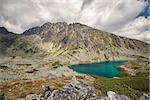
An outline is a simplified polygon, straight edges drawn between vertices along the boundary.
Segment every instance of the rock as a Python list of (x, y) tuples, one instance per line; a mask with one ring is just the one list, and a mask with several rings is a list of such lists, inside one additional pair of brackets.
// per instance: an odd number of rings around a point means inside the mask
[(98, 97), (87, 99), (88, 100), (109, 100), (108, 97), (104, 97), (96, 96)]
[(55, 78), (67, 76), (67, 72), (62, 72), (58, 71), (60, 72), (55, 72), (49, 73), (49, 74), (48, 78), (51, 79), (55, 79)]
[(70, 85), (74, 86), (74, 87), (82, 85), (81, 84), (78, 80), (77, 82), (76, 76), (73, 76), (70, 82)]
[(41, 94), (39, 98), (42, 99), (46, 99), (47, 100), (48, 96), (49, 98), (51, 94), (51, 91), (47, 91), (45, 92), (42, 94)]
[(26, 71), (26, 73), (34, 73), (35, 71), (39, 71), (38, 70), (32, 67), (29, 67)]
[(61, 75), (50, 73), (48, 77), (50, 79), (54, 79), (58, 77), (61, 77)]
[(127, 96), (121, 95), (119, 95), (112, 91), (108, 91), (107, 93), (108, 97), (109, 100), (130, 100)]
[[(19, 98), (16, 100), (27, 100), (24, 98)], [(0, 100), (1, 100), (1, 99), (0, 98)]]
[(140, 100), (150, 100), (150, 96), (146, 95), (144, 95), (140, 97)]
[(49, 86), (48, 86), (42, 86), (42, 90), (45, 92), (51, 89), (50, 88)]
[(26, 96), (26, 100), (39, 100), (40, 96), (39, 98), (39, 95), (35, 94), (31, 94)]
[(0, 65), (1, 70), (2, 69), (6, 68), (5, 69), (9, 67), (6, 65)]
[(88, 86), (77, 80), (75, 76), (73, 76), (73, 77), (68, 85), (64, 86), (61, 90), (53, 92), (51, 98), (53, 100), (84, 100), (86, 99), (95, 97), (96, 95), (94, 88)]
[(40, 98), (47, 99), (51, 94), (50, 87), (48, 86), (42, 86), (42, 90), (44, 91), (43, 94), (41, 94)]

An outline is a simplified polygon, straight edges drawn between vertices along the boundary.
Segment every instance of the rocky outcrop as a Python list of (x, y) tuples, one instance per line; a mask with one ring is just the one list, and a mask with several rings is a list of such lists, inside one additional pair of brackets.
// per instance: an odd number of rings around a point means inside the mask
[(26, 100), (130, 100), (127, 96), (121, 95), (119, 95), (115, 93), (112, 91), (108, 91), (107, 95), (109, 95), (104, 97), (102, 96), (97, 96), (96, 91), (94, 88), (87, 85), (82, 82), (78, 81), (74, 75), (73, 77), (69, 84), (66, 85), (59, 90), (57, 90), (51, 91), (49, 86), (44, 86), (42, 87), (43, 91), (43, 94), (38, 94), (40, 95), (35, 94), (31, 94), (26, 96)]

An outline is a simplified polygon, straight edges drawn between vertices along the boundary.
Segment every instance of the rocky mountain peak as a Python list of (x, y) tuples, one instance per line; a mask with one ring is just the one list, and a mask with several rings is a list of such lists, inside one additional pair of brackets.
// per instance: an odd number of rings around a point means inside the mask
[(31, 28), (22, 33), (25, 35), (29, 35), (38, 34), (40, 33), (40, 28), (41, 27), (37, 26), (33, 28)]
[(65, 22), (60, 22), (54, 23), (48, 22), (46, 23), (41, 26), (37, 26), (29, 29), (22, 33), (22, 34), (27, 35), (40, 34), (53, 32), (51, 33), (58, 33), (66, 29), (72, 30), (71, 29), (75, 30), (83, 27), (86, 26), (79, 23), (76, 23), (68, 24)]
[(15, 34), (11, 32), (10, 32), (4, 27), (0, 27), (0, 34)]
[(25, 31), (26, 32), (23, 32), (24, 35), (28, 35), (39, 34), (44, 33), (48, 31), (57, 30), (64, 29), (68, 24), (65, 22), (60, 22), (54, 23), (48, 22), (42, 25), (43, 26), (38, 26), (31, 28), (30, 29)]

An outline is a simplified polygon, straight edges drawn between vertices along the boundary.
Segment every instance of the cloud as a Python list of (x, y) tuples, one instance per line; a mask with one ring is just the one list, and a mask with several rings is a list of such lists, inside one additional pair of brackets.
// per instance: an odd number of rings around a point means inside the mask
[[(82, 11), (81, 22), (85, 23), (86, 24), (87, 22), (92, 26), (103, 29), (103, 30), (112, 32), (113, 31), (121, 27), (126, 24), (130, 21), (134, 19), (139, 13), (140, 12), (145, 8), (146, 3), (141, 1), (133, 0), (104, 0), (106, 1), (99, 0), (95, 0), (89, 7)], [(88, 19), (86, 20), (83, 19)], [(89, 20), (90, 21), (86, 21), (88, 20)]]
[[(115, 33), (120, 32), (120, 34), (118, 35), (124, 34), (122, 30), (127, 30), (127, 28), (131, 29), (131, 28), (127, 26), (136, 20), (138, 15), (143, 11), (148, 4), (148, 0), (0, 0), (0, 26), (4, 26), (9, 30), (17, 33), (21, 33), (25, 30), (32, 27), (41, 25), (46, 22), (51, 22), (64, 21), (69, 23), (78, 22), (106, 31)], [(133, 34), (138, 34), (141, 32), (132, 29)], [(144, 32), (143, 29), (142, 32)]]
[(81, 5), (81, 10), (82, 10), (89, 6), (94, 0), (83, 0), (82, 7)]
[[(24, 30), (34, 26), (41, 25), (46, 22), (48, 21), (52, 22), (61, 21), (71, 22), (75, 21), (79, 11), (80, 11), (80, 7), (82, 4), (83, 3), (79, 0), (41, 0), (0, 0), (0, 25), (3, 26), (7, 27), (10, 30), (19, 33), (23, 32)], [(16, 28), (14, 27), (10, 27), (12, 26), (16, 26)]]
[(132, 21), (127, 24), (121, 28), (115, 31), (114, 33), (119, 35), (124, 36), (131, 38), (137, 39), (148, 42), (149, 44), (150, 42), (150, 16), (147, 18), (144, 17), (144, 16), (140, 16), (142, 17), (139, 17)]

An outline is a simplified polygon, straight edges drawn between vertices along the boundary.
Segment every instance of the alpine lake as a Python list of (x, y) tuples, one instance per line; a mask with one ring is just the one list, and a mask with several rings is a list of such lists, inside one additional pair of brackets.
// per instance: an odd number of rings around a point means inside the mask
[(126, 62), (127, 61), (107, 61), (105, 62), (99, 62), (93, 63), (83, 64), (71, 65), (70, 68), (74, 71), (79, 72), (77, 73), (89, 74), (101, 76), (111, 78), (116, 77), (120, 77), (122, 72), (121, 68), (118, 67)]

